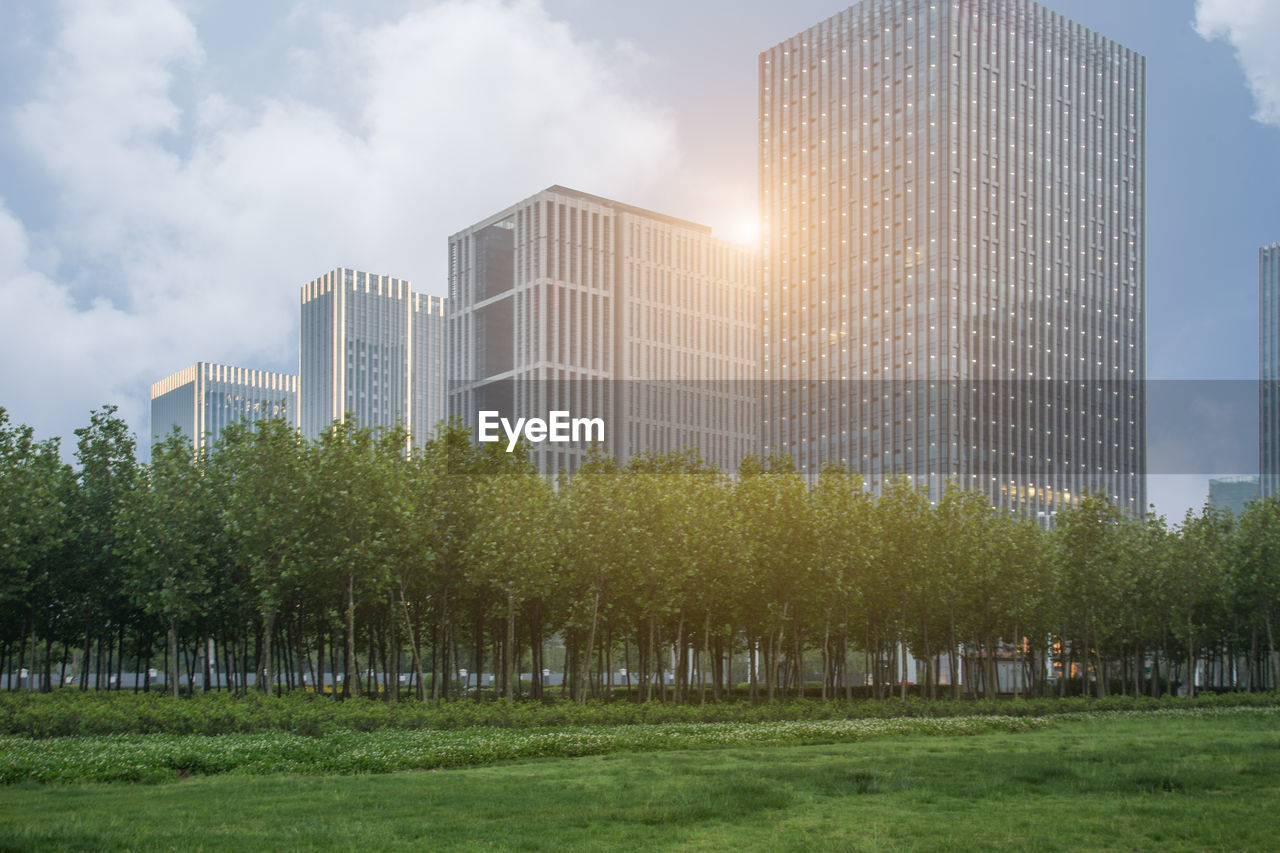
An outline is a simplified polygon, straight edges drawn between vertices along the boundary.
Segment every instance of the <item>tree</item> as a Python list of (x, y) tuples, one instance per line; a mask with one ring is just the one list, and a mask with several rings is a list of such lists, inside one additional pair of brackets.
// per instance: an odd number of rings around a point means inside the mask
[(1249, 503), (1240, 519), (1237, 537), (1237, 550), (1240, 569), (1240, 589), (1251, 618), (1265, 633), (1268, 651), (1267, 658), (1273, 687), (1280, 686), (1280, 653), (1277, 649), (1277, 616), (1280, 612), (1280, 499), (1271, 497)]
[(895, 619), (898, 644), (902, 653), (899, 671), (902, 698), (906, 699), (908, 680), (906, 652), (908, 648), (919, 658), (930, 662), (939, 636), (939, 599), (935, 585), (933, 522), (927, 487), (904, 478), (894, 478), (883, 485), (877, 508), (884, 549), (879, 585), (890, 608), (887, 612)]
[(1195, 696), (1196, 664), (1221, 601), (1226, 594), (1227, 564), (1234, 534), (1234, 524), (1230, 511), (1206, 503), (1199, 516), (1188, 510), (1181, 526), (1174, 556), (1174, 573), (1170, 583), (1171, 600), (1179, 617), (1173, 631), (1180, 636), (1186, 656), (1186, 691), (1188, 696)]
[[(873, 502), (864, 488), (861, 476), (839, 466), (829, 465), (823, 469), (811, 497), (814, 528), (814, 566), (823, 616), (823, 697), (828, 696), (828, 683), (834, 692), (837, 679), (845, 686), (846, 698), (852, 699), (852, 681), (847, 670), (852, 622), (862, 611), (868, 580), (880, 540), (872, 514)], [(838, 630), (837, 654), (831, 648), (831, 631), (833, 622)]]
[(587, 675), (591, 652), (602, 615), (610, 623), (622, 614), (614, 610), (610, 590), (616, 595), (619, 608), (641, 604), (621, 590), (630, 588), (628, 582), (633, 576), (633, 562), (643, 555), (642, 533), (634, 513), (636, 507), (630, 496), (633, 477), (625, 476), (612, 457), (593, 450), (574, 475), (562, 485), (559, 503), (562, 550), (562, 575), (558, 593), (564, 600), (562, 609), (566, 630), (585, 635), (586, 654), (578, 654), (579, 664), (574, 680), (575, 698), (582, 702), (587, 694)]
[[(53, 629), (61, 608), (56, 601), (56, 565), (69, 534), (67, 501), (72, 487), (70, 469), (61, 462), (57, 438), (38, 443), (30, 426), (11, 426), (7, 412), (0, 407), (0, 621), (12, 626), (25, 625), (23, 635), (30, 638), (28, 666), (30, 688), (36, 689), (37, 632), (43, 632), (46, 644), (44, 690), (50, 689), (49, 650)], [(19, 638), (5, 636), (6, 643)]]
[(214, 460), (224, 492), (222, 500), (222, 523), (235, 561), (239, 564), (252, 588), (254, 607), (261, 626), (261, 648), (256, 667), (260, 678), (259, 689), (268, 693), (277, 682), (273, 644), (276, 624), (286, 593), (300, 582), (310, 548), (316, 543), (316, 522), (324, 523), (309, 513), (308, 494), (316, 499), (318, 484), (306, 481), (308, 448), (292, 425), (281, 418), (263, 420), (254, 425), (232, 424), (223, 431)]
[(472, 581), (502, 609), (505, 632), (502, 661), (504, 699), (514, 700), (514, 685), (518, 677), (516, 625), (518, 612), (531, 598), (549, 595), (553, 570), (558, 558), (559, 532), (556, 520), (555, 494), (550, 483), (522, 458), (504, 470), (480, 478), (476, 488), (477, 511), (475, 524), (467, 548)]
[(105, 406), (91, 414), (90, 425), (77, 430), (78, 489), (74, 493), (72, 516), (76, 539), (69, 557), (74, 561), (76, 600), (68, 603), (84, 629), (84, 664), (81, 676), (81, 688), (87, 690), (91, 648), (97, 640), (96, 688), (111, 683), (109, 678), (104, 681), (103, 647), (106, 643), (105, 669), (110, 670), (114, 656), (118, 675), (131, 603), (125, 588), (125, 562), (134, 550), (126, 538), (128, 527), (119, 523), (118, 516), (138, 482), (138, 468), (135, 452), (136, 443), (125, 422), (115, 415), (116, 406)]
[[(813, 563), (813, 525), (807, 487), (788, 456), (775, 456), (768, 459), (750, 458), (743, 463), (734, 492), (735, 531), (743, 545), (749, 583), (742, 590), (752, 662), (750, 667), (753, 697), (755, 690), (755, 655), (762, 639), (767, 696), (771, 701), (780, 682), (785, 686), (780, 660), (788, 645), (792, 648), (787, 678), (794, 674), (797, 687), (803, 686), (803, 660), (796, 654), (804, 648), (800, 632), (802, 615), (795, 612), (804, 606), (803, 592), (812, 588), (809, 576)], [(794, 633), (788, 644), (788, 627)]]
[(117, 521), (124, 529), (118, 538), (134, 550), (128, 561), (128, 585), (134, 602), (144, 613), (158, 618), (166, 628), (168, 653), (167, 687), (176, 698), (179, 694), (180, 673), (178, 644), (179, 634), (184, 626), (194, 627), (209, 591), (208, 572), (216, 551), (218, 515), (206, 478), (201, 454), (193, 449), (192, 441), (175, 431), (153, 447), (150, 465), (142, 471), (138, 488), (128, 495)]

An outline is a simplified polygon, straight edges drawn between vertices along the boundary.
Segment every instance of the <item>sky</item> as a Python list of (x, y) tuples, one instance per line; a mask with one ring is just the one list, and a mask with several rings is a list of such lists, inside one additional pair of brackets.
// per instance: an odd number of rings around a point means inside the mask
[[(448, 0), (437, 2), (326, 0), (5, 0), (0, 9), (0, 400), (12, 419), (70, 444), (93, 408), (113, 403), (139, 435), (149, 435), (149, 384), (199, 360), (296, 373), (299, 286), (342, 265), (409, 279), (419, 291), (444, 295), (447, 236), (555, 183), (709, 224), (720, 237), (749, 241), (756, 216), (757, 54), (846, 7), (842, 0), (652, 0), (642, 5), (580, 0)], [(1249, 380), (1257, 378), (1257, 250), (1280, 237), (1280, 3), (1274, 0), (1050, 0), (1045, 5), (1147, 56), (1147, 377), (1162, 380)], [(1149, 498), (1172, 519), (1204, 500), (1207, 470), (1152, 475)]]

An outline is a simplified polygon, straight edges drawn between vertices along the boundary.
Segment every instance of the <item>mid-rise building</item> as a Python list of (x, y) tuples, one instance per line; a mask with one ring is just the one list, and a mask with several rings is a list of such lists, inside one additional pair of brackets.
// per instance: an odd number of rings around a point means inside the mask
[(445, 320), (442, 298), (413, 292), (409, 281), (339, 267), (304, 286), (301, 291), (300, 390), (300, 426), (307, 438), (319, 437), (333, 422), (353, 418), (358, 425), (377, 427), (403, 426), (409, 431), (415, 444), (422, 444), (445, 416), (444, 356)]
[(1243, 513), (1248, 503), (1258, 498), (1260, 486), (1259, 477), (1248, 474), (1209, 479), (1209, 501), (1210, 505), (1228, 509), (1237, 516)]
[(790, 454), (807, 473), (834, 461), (862, 472), (873, 485), (895, 475), (909, 475), (938, 495), (947, 481), (988, 492), (994, 502), (1045, 518), (1085, 492), (1102, 491), (1135, 514), (1145, 509), (1144, 377), (1145, 223), (1145, 58), (1030, 0), (865, 0), (760, 54), (760, 182), (763, 248), (764, 451)]
[(151, 385), (151, 443), (162, 441), (176, 427), (200, 449), (208, 449), (216, 445), (223, 429), (229, 424), (242, 421), (252, 422), (272, 418), (281, 418), (296, 426), (298, 407), (298, 376), (203, 362), (198, 362)]
[(1280, 493), (1280, 243), (1273, 243), (1259, 249), (1260, 385), (1259, 405), (1260, 411), (1259, 435), (1260, 492), (1261, 497), (1270, 497)]
[[(449, 304), (450, 411), (475, 431), (480, 411), (497, 411), (508, 417), (546, 417), (556, 410), (603, 422), (604, 445), (620, 462), (646, 450), (656, 453), (692, 449), (723, 470), (735, 470), (743, 457), (757, 451), (758, 304), (754, 258), (751, 250), (712, 237), (709, 227), (555, 185), (450, 237)], [(546, 442), (531, 446), (536, 464), (545, 474), (574, 470), (590, 445), (585, 441), (566, 444)]]

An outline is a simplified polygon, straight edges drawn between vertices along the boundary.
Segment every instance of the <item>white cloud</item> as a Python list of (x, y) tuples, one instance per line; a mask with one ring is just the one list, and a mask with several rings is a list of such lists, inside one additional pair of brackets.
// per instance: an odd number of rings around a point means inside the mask
[[(149, 383), (198, 359), (295, 370), (298, 287), (338, 264), (411, 278), (423, 292), (444, 293), (446, 236), (554, 182), (627, 199), (678, 167), (676, 139), (671, 117), (633, 94), (622, 74), (636, 67), (633, 50), (583, 42), (531, 0), (445, 1), (374, 26), (337, 18), (316, 29), (324, 43), (279, 45), (280, 54), (306, 67), (307, 92), (329, 91), (330, 97), (307, 99), (263, 81), (271, 96), (235, 97), (207, 84), (205, 49), (191, 20), (170, 0), (68, 3), (38, 83), (12, 119), (27, 152), (57, 188), (56, 224), (46, 229), (25, 226), (14, 197), (0, 211), (0, 357), (0, 402), (17, 420), (66, 437), (99, 404), (116, 401), (141, 435)], [(38, 241), (59, 262), (55, 269), (34, 262), (30, 245)]]
[(1272, 0), (1197, 0), (1195, 27), (1205, 39), (1225, 39), (1233, 46), (1256, 102), (1255, 120), (1280, 127), (1280, 49), (1280, 4)]
[[(122, 341), (137, 338), (144, 329), (138, 317), (129, 315), (98, 299), (78, 308), (69, 290), (31, 267), (28, 234), (0, 199), (0, 306), (0, 377), (3, 392), (0, 405), (8, 409), (13, 421), (32, 425), (41, 439), (60, 434), (68, 454), (74, 443), (73, 429), (88, 423), (90, 411), (109, 400), (121, 401), (121, 413), (135, 428), (143, 423), (144, 406), (136, 389), (120, 381), (147, 368), (138, 349), (123, 345), (113, 352), (103, 334), (118, 336)], [(111, 363), (111, 369), (101, 368), (104, 361)]]

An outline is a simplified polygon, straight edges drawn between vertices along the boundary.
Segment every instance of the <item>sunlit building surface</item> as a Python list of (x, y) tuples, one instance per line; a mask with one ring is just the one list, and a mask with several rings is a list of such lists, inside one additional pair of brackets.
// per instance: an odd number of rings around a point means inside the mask
[(416, 445), (427, 440), (445, 413), (444, 353), (445, 323), (443, 299), (413, 292), (408, 281), (339, 267), (301, 288), (300, 390), (300, 426), (306, 437), (317, 438), (335, 421), (352, 417), (358, 425), (377, 427), (402, 426), (409, 430)]
[(203, 362), (198, 362), (151, 385), (151, 443), (163, 440), (176, 427), (199, 448), (213, 448), (227, 424), (243, 421), (253, 423), (263, 419), (281, 418), (295, 425), (298, 408), (298, 376)]
[(1270, 497), (1280, 492), (1280, 243), (1273, 243), (1259, 249), (1260, 385), (1260, 450), (1261, 496)]
[(1144, 375), (1145, 217), (1144, 57), (1029, 0), (866, 0), (760, 54), (759, 65), (765, 451), (789, 453), (807, 473), (832, 460), (861, 471), (874, 484), (901, 473), (928, 484), (935, 497), (948, 479), (989, 493), (995, 502), (1044, 518), (1085, 492), (1102, 491), (1133, 512), (1145, 509)]
[[(554, 410), (603, 421), (606, 450), (621, 462), (645, 450), (660, 453), (690, 449), (723, 470), (735, 470), (742, 458), (758, 449), (758, 302), (754, 259), (750, 250), (713, 238), (708, 227), (555, 185), (450, 237), (449, 286), (450, 412), (475, 429), (480, 410), (541, 419)], [(548, 441), (532, 445), (535, 462), (544, 474), (575, 470), (589, 446), (586, 442), (559, 444)]]

